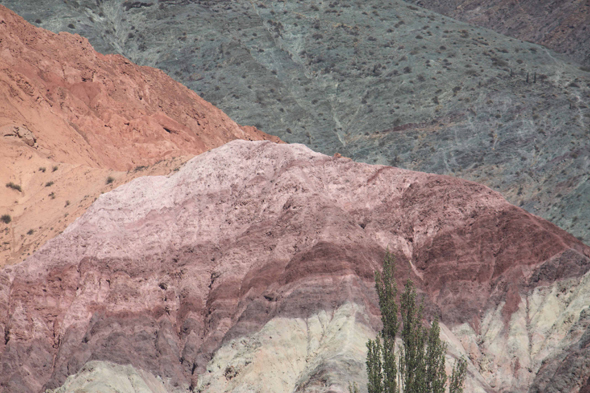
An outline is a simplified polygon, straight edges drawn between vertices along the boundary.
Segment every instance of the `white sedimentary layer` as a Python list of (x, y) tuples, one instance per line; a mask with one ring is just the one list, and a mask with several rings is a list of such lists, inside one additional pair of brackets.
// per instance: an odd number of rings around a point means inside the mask
[(506, 303), (500, 303), (497, 308), (488, 312), (484, 318), (478, 335), (467, 323), (453, 328), (453, 335), (459, 338), (461, 342), (460, 350), (464, 349), (484, 379), (494, 391), (527, 392), (544, 360), (554, 356), (564, 349), (578, 341), (585, 330), (576, 328), (576, 324), (580, 319), (581, 313), (590, 306), (590, 272), (582, 277), (560, 281), (547, 286), (537, 287), (528, 294), (522, 294), (518, 310), (513, 313), (507, 325), (503, 321), (502, 310)]
[(129, 365), (120, 365), (104, 361), (92, 361), (87, 363), (77, 374), (70, 376), (60, 388), (53, 390), (48, 390), (48, 393), (68, 393), (73, 392), (96, 393), (168, 393), (160, 378), (155, 377), (149, 373), (135, 368)]

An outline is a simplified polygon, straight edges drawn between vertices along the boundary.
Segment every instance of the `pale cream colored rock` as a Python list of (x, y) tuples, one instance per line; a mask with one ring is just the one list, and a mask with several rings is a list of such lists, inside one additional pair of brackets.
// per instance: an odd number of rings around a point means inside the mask
[(61, 387), (53, 390), (48, 390), (47, 393), (69, 393), (73, 392), (80, 393), (169, 393), (162, 380), (145, 371), (136, 369), (129, 365), (120, 365), (109, 362), (101, 361), (92, 361), (87, 363), (77, 374), (71, 375)]
[[(477, 368), (479, 373), (490, 387), (496, 391), (527, 392), (544, 360), (550, 358), (580, 339), (581, 332), (571, 330), (572, 326), (579, 320), (581, 312), (590, 305), (590, 276), (588, 272), (584, 277), (557, 282), (549, 286), (537, 287), (528, 295), (523, 294), (519, 308), (512, 316), (506, 327), (502, 319), (502, 310), (504, 303), (499, 304), (497, 308), (489, 311), (483, 319), (479, 335), (467, 324), (455, 326), (452, 330), (452, 335), (460, 340), (461, 346), (446, 337), (445, 341), (450, 342), (449, 351), (465, 351)], [(473, 386), (473, 375), (468, 375), (466, 386)], [(473, 391), (466, 388), (466, 392)]]
[[(281, 392), (294, 391), (305, 386), (304, 391), (319, 391), (346, 392), (350, 382), (355, 382), (359, 385), (361, 392), (365, 392), (367, 379), (364, 362), (367, 353), (366, 344), (369, 339), (374, 339), (376, 333), (357, 321), (367, 317), (363, 308), (353, 303), (347, 303), (330, 315), (323, 311), (307, 319), (276, 318), (266, 324), (261, 331), (250, 337), (233, 340), (220, 348), (208, 366), (207, 372), (200, 380), (197, 388), (198, 392)], [(451, 374), (453, 365), (460, 357), (469, 358), (458, 337), (441, 323), (441, 339), (449, 345), (446, 360), (447, 374)], [(465, 385), (465, 392), (476, 393), (486, 393), (490, 388), (474, 364), (468, 361), (468, 374)], [(320, 388), (306, 385), (313, 377), (316, 371), (328, 368), (328, 373), (322, 375), (325, 385)], [(469, 333), (469, 327), (464, 327), (459, 332)], [(398, 339), (397, 345), (398, 351), (402, 341)], [(342, 375), (343, 370), (348, 374)]]
[[(247, 338), (240, 338), (227, 343), (218, 350), (208, 366), (207, 371), (199, 381), (198, 391), (207, 392), (284, 392), (293, 391), (313, 380), (314, 373), (321, 369), (326, 371), (322, 376), (326, 384), (319, 390), (324, 391), (345, 392), (349, 382), (356, 382), (366, 390), (366, 377), (364, 361), (366, 355), (366, 342), (376, 335), (366, 325), (358, 322), (360, 316), (366, 311), (357, 304), (347, 303), (330, 314), (322, 311), (307, 319), (295, 318), (275, 318), (265, 325), (261, 331)], [(307, 386), (308, 391), (316, 391), (311, 387)]]

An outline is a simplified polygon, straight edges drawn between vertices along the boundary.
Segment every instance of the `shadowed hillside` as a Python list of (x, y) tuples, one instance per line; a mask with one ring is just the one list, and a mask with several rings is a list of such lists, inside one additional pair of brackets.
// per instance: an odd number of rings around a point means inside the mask
[(87, 37), (100, 51), (121, 53), (141, 64), (159, 67), (218, 106), (237, 122), (256, 125), (288, 142), (304, 143), (315, 150), (330, 154), (337, 152), (359, 161), (394, 165), (416, 170), (457, 176), (486, 184), (506, 196), (509, 201), (551, 221), (588, 242), (590, 238), (590, 189), (588, 185), (590, 72), (549, 49), (454, 20), (401, 1), (326, 2), (170, 1), (49, 1), (45, 2), (2, 0), (26, 18), (48, 29), (77, 32)]
[(496, 0), (409, 0), (409, 2), (475, 25), (488, 28), (509, 36), (543, 45), (567, 56), (590, 69), (590, 5), (587, 1), (567, 0), (520, 0), (516, 1)]

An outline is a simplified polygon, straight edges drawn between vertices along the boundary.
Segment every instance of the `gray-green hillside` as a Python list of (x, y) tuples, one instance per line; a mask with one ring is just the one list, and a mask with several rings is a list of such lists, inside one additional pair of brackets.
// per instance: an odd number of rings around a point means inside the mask
[(590, 74), (578, 65), (545, 48), (456, 21), (400, 1), (299, 1), (279, 2), (163, 0), (135, 1), (105, 0), (52, 1), (2, 0), (0, 2), (42, 27), (57, 31), (77, 32), (87, 37), (99, 51), (121, 53), (140, 64), (159, 67), (215, 104), (240, 123), (254, 125), (289, 142), (299, 142), (327, 154), (339, 153), (363, 162), (389, 164), (422, 171), (453, 175), (486, 184), (506, 196), (510, 201), (561, 226), (588, 243), (590, 239), (589, 139), (590, 135)]

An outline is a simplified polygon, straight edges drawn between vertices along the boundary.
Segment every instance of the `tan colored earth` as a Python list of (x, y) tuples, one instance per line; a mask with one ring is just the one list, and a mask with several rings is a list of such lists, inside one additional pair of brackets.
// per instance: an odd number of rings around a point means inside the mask
[[(60, 233), (87, 209), (98, 196), (139, 176), (154, 175), (164, 175), (179, 167), (190, 157), (186, 156), (164, 160), (155, 165), (127, 172), (115, 171), (105, 168), (98, 168), (77, 164), (56, 162), (40, 155), (32, 149), (13, 143), (6, 143), (0, 146), (2, 154), (0, 158), (0, 215), (9, 214), (12, 220), (8, 225), (0, 221), (0, 266), (10, 265), (19, 262), (30, 255), (48, 240)], [(4, 186), (9, 181), (21, 186), (22, 192)], [(109, 178), (114, 180), (108, 185)]]
[[(62, 230), (85, 210), (100, 194), (141, 175), (162, 175), (176, 169), (189, 158), (235, 139), (279, 141), (253, 127), (241, 127), (221, 111), (159, 70), (135, 65), (122, 56), (97, 54), (85, 38), (67, 33), (55, 34), (31, 25), (5, 7), (0, 5), (0, 216), (10, 215), (10, 223), (0, 222), (0, 266), (17, 263)], [(107, 184), (108, 177), (114, 178)]]

